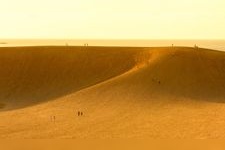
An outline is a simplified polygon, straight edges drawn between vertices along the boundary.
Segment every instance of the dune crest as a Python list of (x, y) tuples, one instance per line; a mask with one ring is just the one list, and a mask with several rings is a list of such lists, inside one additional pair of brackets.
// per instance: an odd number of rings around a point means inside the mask
[[(111, 88), (119, 86), (126, 90), (125, 93), (134, 93), (135, 96), (140, 94), (136, 91), (141, 91), (143, 97), (143, 92), (145, 95), (163, 97), (177, 97), (193, 99), (198, 100), (204, 100), (216, 102), (224, 102), (225, 94), (225, 70), (223, 66), (225, 65), (225, 54), (222, 52), (206, 50), (207, 49), (179, 48), (156, 48), (142, 53), (145, 57), (138, 56), (137, 58), (143, 61), (137, 61), (136, 66), (128, 72), (110, 80), (104, 82), (105, 89), (108, 90)], [(118, 89), (112, 89), (112, 91), (121, 91)], [(99, 88), (94, 91), (98, 92)], [(132, 90), (130, 85), (132, 85)]]
[(135, 58), (138, 51), (133, 48), (115, 48), (93, 47), (70, 47), (27, 47), (5, 48), (0, 48), (0, 69), (1, 73), (0, 78), (0, 102), (5, 104), (5, 110), (9, 109), (20, 108), (50, 100), (78, 91), (82, 89), (106, 80), (118, 75), (129, 70), (135, 66)]
[[(1, 49), (0, 61), (2, 74), (1, 75), (1, 92), (0, 106), (1, 110), (0, 115), (0, 137), (6, 137), (13, 138), (17, 137), (32, 138), (114, 138), (122, 137), (153, 138), (224, 138), (225, 124), (224, 118), (225, 110), (225, 53), (206, 49), (182, 47), (142, 48), (95, 47), (31, 47), (29, 48)], [(82, 117), (76, 113), (82, 112)]]

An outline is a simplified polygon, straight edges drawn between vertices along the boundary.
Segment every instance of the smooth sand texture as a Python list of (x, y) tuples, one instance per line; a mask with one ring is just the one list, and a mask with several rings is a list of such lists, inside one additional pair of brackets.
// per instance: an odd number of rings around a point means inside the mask
[[(0, 138), (7, 138), (124, 138), (135, 137), (142, 138), (225, 138), (225, 53), (211, 50), (180, 47), (154, 48), (129, 48), (107, 47), (21, 47), (19, 48), (0, 48), (0, 87), (1, 91), (0, 96)], [(83, 116), (78, 116), (78, 111), (83, 112)]]

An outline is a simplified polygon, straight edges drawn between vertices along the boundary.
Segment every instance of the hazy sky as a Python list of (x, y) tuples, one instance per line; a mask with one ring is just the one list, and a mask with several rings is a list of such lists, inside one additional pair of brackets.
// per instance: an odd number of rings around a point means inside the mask
[(61, 0), (0, 0), (0, 38), (40, 38), (93, 39), (225, 39), (225, 0), (142, 0)]

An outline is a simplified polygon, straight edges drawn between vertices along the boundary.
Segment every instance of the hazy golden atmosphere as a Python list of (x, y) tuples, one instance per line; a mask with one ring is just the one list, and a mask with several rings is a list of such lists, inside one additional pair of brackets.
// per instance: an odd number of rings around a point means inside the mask
[[(119, 0), (110, 1), (96, 0), (65, 0), (61, 1), (45, 0), (36, 1), (32, 0), (7, 0), (0, 3), (0, 133), (0, 139), (60, 139), (64, 138), (85, 139), (139, 138), (144, 139), (185, 139), (189, 138), (200, 139), (214, 139), (225, 138), (225, 19), (225, 0), (197, 0), (193, 1), (175, 0), (141, 0), (137, 1)], [(189, 39), (189, 41), (182, 41), (182, 39)], [(198, 41), (195, 39), (208, 39)], [(170, 41), (162, 41), (166, 38)]]
[(1, 20), (0, 27), (0, 38), (12, 38), (17, 39), (24, 38), (28, 38), (77, 39), (225, 39), (225, 8), (224, 10), (225, 0), (141, 0), (112, 0), (110, 1), (102, 0), (23, 0), (0, 0), (0, 16)]

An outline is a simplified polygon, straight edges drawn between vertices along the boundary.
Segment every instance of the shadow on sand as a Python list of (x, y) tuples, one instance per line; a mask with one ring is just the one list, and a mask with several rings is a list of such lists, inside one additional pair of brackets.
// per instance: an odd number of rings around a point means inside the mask
[(96, 84), (121, 74), (132, 68), (135, 64), (135, 60), (134, 57), (137, 52), (137, 48), (115, 48), (93, 47), (71, 47), (68, 46), (64, 47), (26, 47), (4, 48), (0, 48), (0, 72), (1, 70), (0, 79), (0, 111), (4, 111), (21, 108), (51, 100), (76, 92), (82, 89)]

